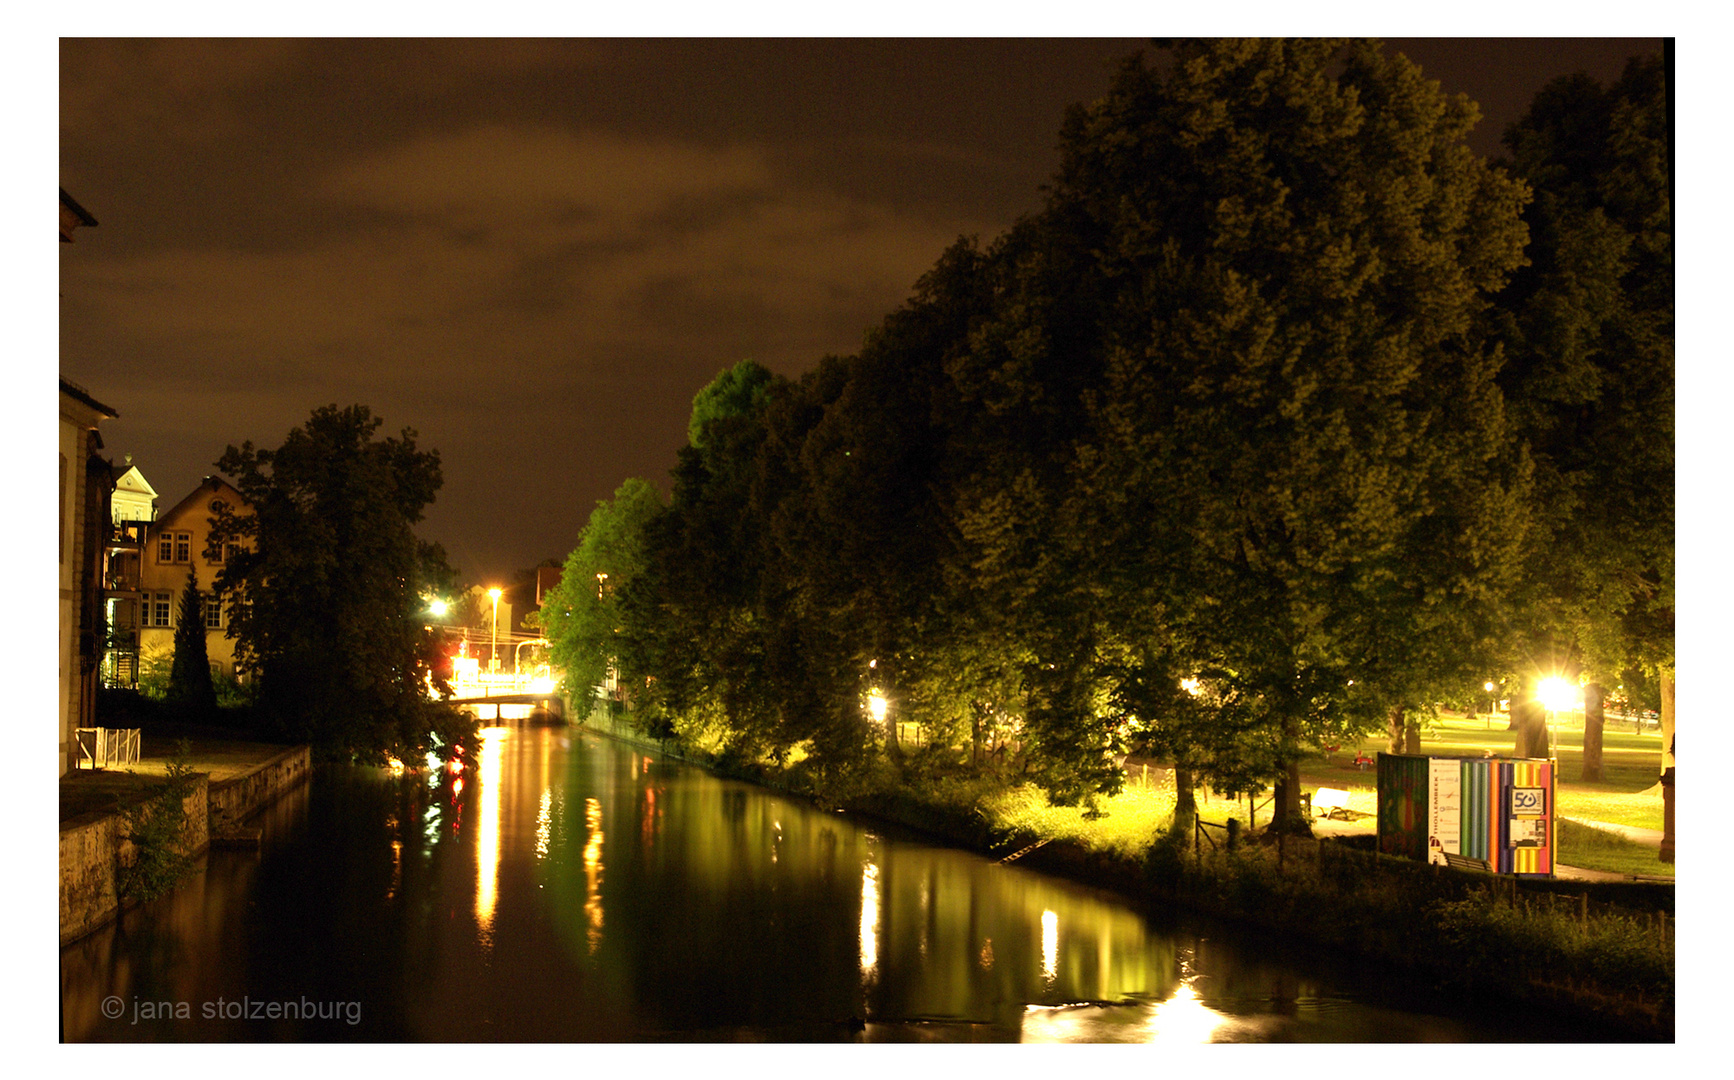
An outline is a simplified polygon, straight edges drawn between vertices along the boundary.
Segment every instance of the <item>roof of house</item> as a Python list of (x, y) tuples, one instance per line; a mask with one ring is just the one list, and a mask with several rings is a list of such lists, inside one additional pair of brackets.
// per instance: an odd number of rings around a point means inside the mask
[(116, 490), (136, 493), (154, 499), (159, 495), (145, 478), (137, 467), (131, 464), (129, 455), (125, 465), (111, 466), (114, 476), (114, 486)]
[(159, 528), (176, 520), (184, 511), (192, 506), (203, 502), (215, 493), (224, 492), (237, 507), (245, 507), (250, 505), (237, 489), (220, 478), (207, 476), (196, 488), (166, 512), (159, 513), (156, 524)]
[(60, 381), (60, 388), (61, 392), (97, 411), (109, 419), (117, 419), (119, 415), (114, 409), (98, 401), (85, 389), (61, 376)]
[(72, 233), (79, 225), (96, 227), (99, 223), (91, 214), (62, 188), (59, 189), (61, 210), (60, 241), (64, 243), (73, 242)]

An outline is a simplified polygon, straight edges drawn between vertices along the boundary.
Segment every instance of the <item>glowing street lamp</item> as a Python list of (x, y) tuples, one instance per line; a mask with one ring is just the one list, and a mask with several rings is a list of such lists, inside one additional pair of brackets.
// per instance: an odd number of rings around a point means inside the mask
[(1550, 760), (1557, 760), (1557, 713), (1574, 705), (1577, 697), (1577, 689), (1574, 683), (1554, 675), (1542, 680), (1538, 688), (1538, 697), (1549, 713)]
[(868, 703), (869, 712), (877, 723), (882, 723), (887, 713), (888, 707), (888, 701), (877, 689), (869, 692)]
[(1495, 698), (1492, 697), (1495, 688), (1494, 683), (1490, 680), (1484, 683), (1484, 690), (1488, 693), (1490, 702), (1487, 726), (1490, 730), (1492, 715), (1497, 711)]
[(491, 599), (493, 612), (492, 621), (492, 635), (490, 649), (490, 671), (498, 672), (497, 643), (498, 617), (498, 604), (503, 590), (497, 587), (488, 589), (488, 595)]

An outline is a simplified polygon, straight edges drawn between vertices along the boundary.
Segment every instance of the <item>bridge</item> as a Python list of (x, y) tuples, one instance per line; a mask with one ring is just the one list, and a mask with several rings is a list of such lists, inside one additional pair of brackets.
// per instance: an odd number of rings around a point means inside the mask
[(523, 645), (546, 644), (542, 639), (530, 639), (517, 642), (513, 652), (513, 671), (483, 671), (481, 658), (462, 655), (453, 658), (453, 672), (449, 682), (454, 696), (445, 700), (482, 720), (544, 719), (564, 723), (564, 703), (551, 670), (545, 663), (523, 668), (518, 666), (519, 650)]

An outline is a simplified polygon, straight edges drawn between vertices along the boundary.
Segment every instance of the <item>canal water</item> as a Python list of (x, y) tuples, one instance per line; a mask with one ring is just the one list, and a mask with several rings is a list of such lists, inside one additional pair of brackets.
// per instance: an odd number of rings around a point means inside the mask
[(1256, 1042), (1577, 1041), (1596, 1037), (1536, 1018), (1407, 996), (1329, 957), (1295, 955), (1108, 894), (821, 810), (575, 728), (485, 728), (481, 756), (459, 772), (329, 768), (253, 822), (265, 831), (260, 852), (213, 851), (185, 886), (61, 952), (61, 1022), (64, 1041)]

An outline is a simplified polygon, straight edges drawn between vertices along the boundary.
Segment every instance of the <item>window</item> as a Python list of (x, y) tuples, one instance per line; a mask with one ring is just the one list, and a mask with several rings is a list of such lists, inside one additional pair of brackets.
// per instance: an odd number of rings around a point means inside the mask
[(159, 536), (158, 559), (160, 563), (179, 563), (184, 564), (190, 562), (191, 542), (191, 532), (182, 531), (173, 533), (165, 532)]
[(202, 601), (206, 628), (210, 630), (220, 630), (223, 626), (223, 608), (219, 597), (205, 597)]
[(225, 561), (234, 559), (243, 550), (240, 544), (234, 541), (227, 541), (224, 546), (224, 552), (223, 557)]
[(156, 627), (169, 627), (172, 607), (172, 592), (157, 592), (153, 594), (147, 594), (147, 600), (150, 608), (148, 625)]

